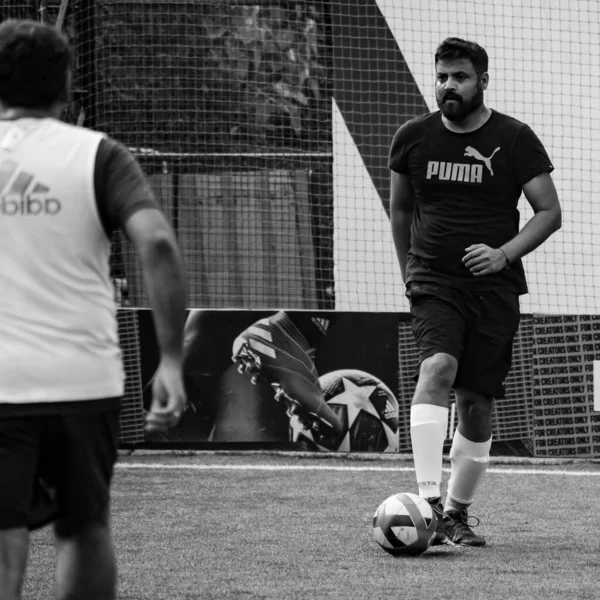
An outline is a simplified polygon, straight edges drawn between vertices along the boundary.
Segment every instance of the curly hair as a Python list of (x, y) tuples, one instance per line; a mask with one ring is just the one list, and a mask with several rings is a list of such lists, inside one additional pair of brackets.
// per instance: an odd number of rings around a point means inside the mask
[(66, 36), (55, 28), (26, 18), (22, 20), (10, 19), (0, 23), (0, 101), (11, 107), (38, 109), (48, 108), (57, 102), (68, 102), (70, 98), (70, 79), (69, 75), (73, 60), (73, 51)]

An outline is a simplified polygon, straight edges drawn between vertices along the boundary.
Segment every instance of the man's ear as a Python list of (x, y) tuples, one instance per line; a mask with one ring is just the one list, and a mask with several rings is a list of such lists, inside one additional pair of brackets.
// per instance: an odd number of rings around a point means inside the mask
[(489, 81), (489, 75), (486, 71), (480, 76), (480, 80), (481, 86), (483, 90), (487, 89)]

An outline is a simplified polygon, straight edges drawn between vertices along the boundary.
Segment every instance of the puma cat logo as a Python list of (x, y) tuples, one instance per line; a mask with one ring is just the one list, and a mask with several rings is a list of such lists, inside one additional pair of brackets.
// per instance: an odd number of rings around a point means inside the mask
[(470, 146), (466, 146), (464, 156), (471, 157), (483, 162), (490, 172), (491, 176), (495, 175), (494, 174), (492, 167), (491, 161), (494, 156), (501, 148), (497, 147), (494, 151), (489, 157), (485, 157), (476, 149)]

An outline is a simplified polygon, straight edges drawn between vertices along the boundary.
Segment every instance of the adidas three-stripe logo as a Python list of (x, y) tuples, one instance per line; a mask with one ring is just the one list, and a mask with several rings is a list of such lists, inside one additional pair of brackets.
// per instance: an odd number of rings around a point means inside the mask
[(322, 334), (326, 334), (329, 327), (330, 322), (329, 319), (314, 317), (312, 317), (312, 322), (318, 327)]
[(386, 404), (383, 415), (384, 418), (387, 419), (397, 418), (398, 416), (398, 409), (391, 403), (389, 399), (386, 402)]
[(26, 171), (19, 171), (17, 162), (10, 159), (3, 161), (0, 165), (0, 217), (22, 216), (54, 215), (61, 211), (61, 204), (57, 198), (48, 197), (50, 188), (34, 180), (34, 176)]

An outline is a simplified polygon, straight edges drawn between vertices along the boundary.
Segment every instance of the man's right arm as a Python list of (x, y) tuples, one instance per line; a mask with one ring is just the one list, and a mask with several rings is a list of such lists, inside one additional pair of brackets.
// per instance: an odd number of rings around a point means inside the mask
[(182, 373), (183, 351), (183, 335), (186, 312), (187, 288), (182, 258), (172, 229), (159, 207), (152, 193), (149, 183), (133, 155), (123, 145), (105, 137), (99, 145), (95, 167), (94, 186), (100, 218), (108, 237), (114, 229), (118, 228), (124, 231), (133, 243), (140, 260), (145, 284), (150, 298), (157, 341), (160, 352), (160, 364), (153, 380), (153, 394), (151, 407), (146, 416), (147, 429), (151, 431), (174, 426), (178, 421), (186, 405)]
[(141, 265), (144, 279), (150, 300), (158, 345), (160, 350), (160, 363), (153, 381), (152, 404), (146, 416), (146, 430), (152, 432), (175, 426), (179, 420), (187, 405), (183, 381), (183, 336), (186, 312), (187, 287), (182, 258), (172, 229), (161, 212), (154, 208), (143, 208), (133, 213), (127, 220), (124, 227), (128, 236), (135, 246)]
[(125, 231), (135, 247), (139, 258), (155, 322), (156, 335), (162, 358), (169, 359), (180, 362), (182, 358), (183, 344), (183, 336), (186, 314), (187, 287), (183, 262), (173, 231), (161, 211), (151, 208), (144, 208), (133, 213), (125, 223)]
[(172, 229), (155, 199), (147, 179), (136, 159), (123, 145), (109, 138), (104, 138), (99, 145), (95, 168), (94, 183), (100, 217), (108, 237), (115, 228), (125, 232), (134, 245), (139, 257), (155, 320), (157, 339), (162, 356), (180, 360), (182, 352), (186, 302), (186, 285), (182, 258)]
[(415, 199), (413, 190), (407, 175), (391, 171), (390, 222), (391, 220), (392, 233), (403, 280), (406, 282), (406, 270), (408, 254), (410, 247), (410, 233), (413, 220)]

